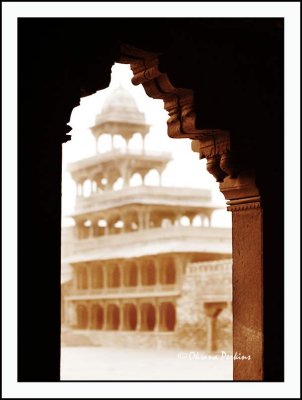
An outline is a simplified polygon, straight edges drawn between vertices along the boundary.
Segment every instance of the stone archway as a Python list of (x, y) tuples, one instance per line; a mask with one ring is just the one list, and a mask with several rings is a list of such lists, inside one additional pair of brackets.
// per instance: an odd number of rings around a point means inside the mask
[(152, 331), (154, 330), (157, 323), (156, 318), (156, 311), (155, 306), (151, 303), (142, 303), (140, 307), (141, 317), (141, 331)]
[(162, 302), (160, 305), (160, 325), (159, 327), (161, 331), (173, 331), (175, 327), (176, 321), (176, 313), (175, 306), (173, 303), (169, 302)]
[[(283, 23), (280, 19), (265, 20), (220, 20), (172, 21), (161, 21), (157, 29), (152, 29), (153, 22), (127, 21), (124, 27), (120, 21), (110, 21), (110, 26), (96, 20), (68, 21), (20, 21), (19, 38), (19, 102), (19, 134), (20, 162), (18, 166), (21, 222), (18, 231), (21, 239), (26, 237), (33, 220), (36, 233), (36, 258), (32, 259), (32, 250), (20, 239), (19, 291), (19, 328), (23, 333), (19, 339), (19, 365), (25, 379), (45, 378), (59, 379), (60, 318), (59, 287), (60, 276), (61, 144), (70, 139), (68, 123), (72, 109), (79, 104), (79, 98), (109, 86), (110, 68), (115, 61), (131, 63), (134, 74), (133, 83), (142, 84), (149, 96), (163, 99), (169, 115), (168, 134), (172, 137), (189, 137), (194, 140), (193, 149), (208, 160), (208, 170), (216, 177), (233, 213), (234, 286), (233, 293), (234, 333), (234, 350), (253, 354), (253, 361), (243, 370), (239, 363), (234, 362), (234, 380), (268, 380), (281, 381), (283, 377), (283, 319), (283, 224), (275, 225), (275, 215), (283, 212)], [(29, 311), (33, 309), (37, 298), (44, 298), (45, 316), (39, 320), (46, 337), (42, 339), (32, 333), (30, 327), (36, 323)], [(28, 358), (35, 359), (35, 364), (40, 366), (30, 378), (27, 363)], [(47, 284), (40, 288), (35, 284), (37, 271)], [(126, 42), (133, 44), (133, 52), (127, 44), (121, 50), (118, 44)], [(52, 343), (57, 352), (50, 351), (44, 343)], [(101, 43), (98, 39), (102, 31), (107, 40)], [(35, 345), (44, 351), (32, 353)], [(251, 285), (248, 292), (241, 288)], [(44, 269), (39, 268), (43, 259)]]

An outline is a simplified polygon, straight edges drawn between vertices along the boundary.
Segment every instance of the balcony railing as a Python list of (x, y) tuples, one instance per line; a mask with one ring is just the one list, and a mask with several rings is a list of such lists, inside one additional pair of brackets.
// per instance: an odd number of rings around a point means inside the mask
[(170, 161), (171, 159), (171, 154), (167, 152), (149, 151), (144, 151), (136, 149), (115, 148), (105, 153), (101, 153), (94, 156), (79, 160), (68, 165), (68, 170), (69, 172), (80, 170), (86, 167), (86, 168), (112, 160), (119, 156), (125, 155), (129, 157), (136, 156), (141, 156), (145, 159), (149, 160), (150, 159), (157, 159), (161, 160)]
[(200, 248), (203, 246), (205, 252), (211, 249), (220, 249), (220, 252), (231, 253), (231, 232), (229, 228), (194, 227), (190, 226), (186, 227), (182, 226), (170, 226), (137, 231), (120, 234), (107, 235), (85, 239), (74, 239), (72, 243), (69, 243), (70, 256), (73, 255), (84, 254), (90, 252), (99, 251), (104, 248), (113, 250), (117, 245), (120, 249), (125, 243), (129, 249), (130, 246), (149, 243), (158, 244), (165, 242), (179, 241), (186, 246), (186, 243), (194, 241), (200, 243)]
[(90, 212), (94, 210), (100, 210), (119, 206), (130, 203), (152, 203), (156, 200), (160, 200), (160, 204), (171, 204), (176, 205), (180, 204), (188, 206), (194, 206), (210, 208), (222, 208), (212, 204), (210, 192), (208, 190), (200, 189), (188, 188), (183, 192), (178, 189), (180, 188), (160, 186), (150, 186), (142, 185), (142, 186), (122, 188), (124, 190), (111, 190), (93, 194), (88, 197), (78, 197), (76, 201), (75, 212), (82, 211)]
[(128, 294), (126, 293), (133, 294), (145, 294), (149, 293), (151, 294), (160, 293), (162, 294), (166, 292), (177, 292), (180, 290), (180, 286), (177, 284), (157, 284), (155, 285), (147, 285), (125, 286), (114, 287), (82, 289), (72, 288), (69, 289), (67, 295), (72, 296), (76, 295), (76, 296), (99, 295), (111, 295)]

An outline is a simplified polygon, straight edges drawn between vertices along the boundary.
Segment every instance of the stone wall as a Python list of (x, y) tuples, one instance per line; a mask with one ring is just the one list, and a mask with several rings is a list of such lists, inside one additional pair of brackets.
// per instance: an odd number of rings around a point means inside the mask
[(214, 302), (218, 300), (222, 300), (226, 302), (226, 308), (218, 315), (217, 322), (217, 341), (219, 350), (223, 350), (230, 351), (232, 347), (232, 317), (231, 294), (231, 259), (211, 262), (195, 263), (187, 266), (186, 272), (183, 276), (182, 288), (181, 295), (178, 299), (176, 304), (177, 310), (177, 325), (175, 333), (175, 341), (179, 347), (195, 350), (201, 349), (205, 350), (207, 342), (207, 317), (204, 311), (204, 302)]

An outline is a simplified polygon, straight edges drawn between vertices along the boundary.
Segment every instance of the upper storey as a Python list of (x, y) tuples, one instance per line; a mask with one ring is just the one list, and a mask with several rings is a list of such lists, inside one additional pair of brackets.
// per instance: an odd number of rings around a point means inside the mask
[(97, 140), (100, 135), (105, 134), (120, 135), (128, 142), (135, 133), (139, 133), (144, 137), (149, 131), (149, 126), (145, 121), (144, 113), (139, 110), (134, 98), (127, 90), (120, 86), (113, 91), (107, 98), (103, 105), (101, 112), (96, 116), (95, 125), (90, 129)]
[[(144, 146), (145, 137), (149, 130), (149, 126), (145, 121), (145, 116), (138, 108), (134, 98), (127, 90), (120, 86), (113, 91), (106, 99), (103, 105), (101, 112), (96, 116), (95, 125), (90, 128), (96, 140), (96, 155), (73, 163), (69, 165), (68, 169), (77, 184), (81, 184), (86, 180), (95, 182), (96, 186), (103, 190), (110, 190), (117, 179), (122, 178), (124, 182), (124, 186), (128, 186), (129, 181), (133, 175), (138, 173), (143, 180), (150, 170), (155, 170), (160, 176), (167, 164), (172, 159), (168, 153), (150, 152), (145, 151)], [(111, 150), (101, 154), (98, 153), (98, 138), (104, 134), (110, 135), (111, 139)], [(135, 133), (140, 133), (142, 140), (142, 144), (139, 150), (130, 149), (128, 146), (129, 141)], [(114, 148), (114, 136), (118, 135), (124, 139), (125, 143), (125, 148)]]
[(110, 152), (104, 153), (69, 164), (68, 169), (72, 177), (78, 184), (82, 183), (86, 180), (95, 181), (97, 186), (103, 190), (106, 189), (111, 189), (113, 184), (119, 178), (123, 178), (125, 186), (127, 186), (132, 176), (137, 173), (144, 177), (150, 170), (154, 169), (160, 174), (162, 173), (171, 158), (170, 154), (166, 153), (145, 152), (137, 150), (123, 149), (112, 149)]

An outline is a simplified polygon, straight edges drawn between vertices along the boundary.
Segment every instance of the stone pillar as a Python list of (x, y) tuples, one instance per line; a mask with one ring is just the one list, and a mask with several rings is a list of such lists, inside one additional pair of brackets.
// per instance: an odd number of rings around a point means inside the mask
[(98, 235), (98, 219), (93, 219), (92, 221), (91, 219), (92, 225), (92, 229), (93, 237), (99, 236)]
[(76, 304), (73, 302), (69, 302), (69, 307), (70, 305), (69, 311), (70, 309), (69, 318), (69, 326), (74, 327), (76, 326), (77, 322)]
[(183, 266), (184, 260), (183, 255), (179, 254), (173, 257), (175, 269), (176, 276), (175, 277), (175, 284), (179, 286), (181, 285), (183, 272)]
[(146, 153), (145, 152), (145, 134), (141, 134), (142, 142), (142, 154)]
[(105, 292), (108, 287), (108, 281), (107, 270), (106, 265), (105, 265), (101, 267), (103, 271), (103, 285)]
[(256, 381), (263, 380), (264, 360), (264, 351), (263, 344), (264, 340), (263, 319), (263, 239), (262, 210), (260, 193), (255, 183), (254, 172), (247, 167), (249, 160), (244, 160), (244, 150), (240, 149), (241, 159), (237, 150), (236, 157), (232, 152), (229, 131), (212, 130), (210, 136), (204, 136), (201, 140), (192, 142), (192, 150), (200, 153), (200, 158), (207, 158), (207, 169), (220, 183), (220, 190), (224, 195), (227, 201), (227, 209), (232, 212), (233, 275), (233, 352), (252, 358), (243, 365), (241, 360), (235, 359), (233, 363), (233, 377), (234, 381), (247, 380)]
[(228, 210), (232, 211), (232, 234), (233, 256), (233, 270), (232, 274), (233, 284), (233, 351), (252, 358), (243, 367), (241, 360), (234, 360), (233, 366), (234, 370), (234, 380), (263, 380), (263, 374), (263, 273), (262, 266), (263, 262), (262, 245), (262, 211), (259, 193), (254, 183), (252, 174), (246, 173), (235, 179), (227, 178), (220, 184), (220, 188), (228, 201)]
[(138, 260), (136, 261), (137, 273), (137, 286), (138, 288), (142, 286), (142, 268), (140, 260)]
[(191, 227), (193, 224), (193, 220), (195, 216), (193, 215), (189, 215), (188, 217), (189, 219), (189, 223)]
[(174, 225), (177, 226), (181, 225), (180, 224), (180, 221), (181, 215), (179, 214), (178, 213), (175, 217), (174, 221)]
[(125, 274), (124, 265), (121, 263), (118, 264), (119, 273), (119, 277), (120, 285), (119, 285), (121, 289), (125, 287), (124, 282)]
[(212, 225), (212, 213), (209, 213), (208, 218), (209, 227), (213, 226)]
[(88, 238), (93, 238), (94, 234), (93, 222), (94, 221), (90, 220), (90, 224), (88, 234)]
[(217, 330), (216, 326), (217, 322), (217, 318), (220, 313), (227, 305), (227, 303), (223, 302), (214, 302), (212, 303), (205, 303), (204, 306), (205, 313), (207, 317), (207, 349), (209, 352), (213, 352), (217, 351), (218, 347), (217, 338)]
[(106, 220), (106, 226), (104, 228), (104, 234), (105, 236), (109, 235), (109, 225), (108, 227), (109, 222), (110, 221)]
[(146, 209), (144, 217), (144, 225), (145, 229), (149, 229), (150, 221), (150, 211), (147, 209)]
[(142, 186), (145, 186), (145, 177), (147, 173), (146, 171), (139, 171), (140, 177), (141, 175), (142, 182)]
[(158, 257), (154, 259), (155, 271), (155, 284), (156, 286), (160, 286), (162, 284), (161, 281), (161, 259)]
[(131, 177), (130, 167), (128, 162), (124, 162), (120, 167), (120, 176), (122, 177), (123, 181), (123, 186), (124, 188), (129, 187), (130, 175)]
[(93, 186), (93, 179), (90, 179), (90, 196), (94, 193)]
[(106, 181), (106, 183), (103, 183), (103, 187), (104, 191), (110, 190), (109, 189), (110, 185), (109, 180), (109, 175), (107, 170), (104, 170), (103, 173), (103, 179), (107, 180)]
[(78, 274), (77, 267), (75, 266), (73, 266), (73, 284), (74, 290), (77, 290), (78, 288)]
[(164, 171), (158, 171), (159, 175), (159, 186), (162, 186), (162, 172)]
[(87, 267), (87, 271), (88, 283), (87, 281), (88, 291), (90, 291), (93, 287), (93, 270), (94, 266), (90, 264), (87, 264), (86, 269)]
[(80, 184), (81, 186), (80, 182), (76, 181), (76, 196), (79, 197), (80, 197), (80, 190), (81, 192)]
[(139, 230), (143, 230), (144, 228), (144, 217), (143, 210), (139, 209), (137, 213), (138, 213), (138, 228)]

